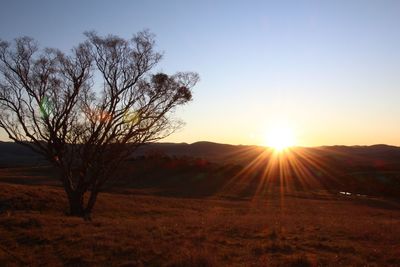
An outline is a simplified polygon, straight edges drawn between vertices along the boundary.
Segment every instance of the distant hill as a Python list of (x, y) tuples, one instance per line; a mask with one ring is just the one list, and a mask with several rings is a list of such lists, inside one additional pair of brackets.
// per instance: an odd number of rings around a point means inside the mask
[(186, 156), (190, 157), (203, 158), (212, 161), (224, 161), (235, 160), (230, 156), (240, 154), (246, 151), (251, 151), (256, 153), (257, 147), (255, 146), (234, 145), (209, 142), (205, 141), (201, 141), (190, 144), (184, 143), (158, 143), (148, 144), (143, 146), (137, 150), (134, 154), (137, 155), (144, 155), (148, 154), (155, 153), (165, 154), (169, 156)]
[[(155, 143), (143, 145), (132, 156), (142, 156), (146, 155), (157, 154), (180, 157), (185, 157), (202, 158), (211, 161), (226, 163), (230, 163), (245, 164), (252, 160), (259, 155), (266, 152), (267, 148), (251, 145), (237, 145), (223, 144), (203, 141), (190, 144), (184, 143)], [(400, 164), (400, 147), (380, 144), (379, 145), (363, 146), (332, 146), (310, 147), (311, 148), (301, 147), (293, 148), (292, 151), (296, 153), (301, 153), (318, 157), (335, 160), (340, 162), (345, 161), (352, 164), (359, 164), (363, 165), (368, 164), (395, 165)], [(38, 155), (29, 149), (21, 145), (10, 142), (0, 142), (0, 166), (17, 165), (41, 164), (45, 162), (42, 156)]]
[(30, 165), (41, 164), (45, 163), (43, 157), (34, 152), (25, 146), (10, 142), (0, 142), (0, 167), (8, 167), (13, 166)]

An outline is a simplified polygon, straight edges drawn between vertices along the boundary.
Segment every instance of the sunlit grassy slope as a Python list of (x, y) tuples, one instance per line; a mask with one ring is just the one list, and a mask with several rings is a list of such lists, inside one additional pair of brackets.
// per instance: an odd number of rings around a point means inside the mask
[[(294, 187), (289, 191), (283, 190), (279, 183), (272, 183), (262, 193), (254, 194), (255, 190), (243, 189), (247, 183), (242, 181), (238, 184), (242, 191), (228, 190), (222, 194), (220, 189), (225, 187), (223, 172), (229, 177), (239, 170), (234, 167), (223, 167), (198, 160), (177, 161), (162, 159), (154, 159), (147, 164), (140, 163), (142, 170), (135, 170), (143, 175), (136, 182), (120, 181), (114, 189), (100, 195), (94, 213), (94, 220), (90, 222), (65, 216), (66, 202), (62, 189), (50, 179), (51, 170), (44, 168), (17, 168), (0, 170), (0, 266), (310, 266), (400, 266), (399, 240), (400, 236), (400, 205), (395, 199), (382, 197), (347, 195), (321, 189), (314, 190)], [(147, 171), (164, 166), (159, 175)], [(201, 182), (213, 178), (217, 179), (215, 183)], [(187, 184), (182, 180), (191, 177)]]

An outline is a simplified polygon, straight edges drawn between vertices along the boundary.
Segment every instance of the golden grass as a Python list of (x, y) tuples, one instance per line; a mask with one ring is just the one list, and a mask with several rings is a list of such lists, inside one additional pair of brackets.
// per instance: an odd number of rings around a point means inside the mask
[(16, 185), (1, 183), (0, 198), (0, 266), (206, 266), (400, 266), (400, 260), (400, 209), (393, 204), (386, 206), (384, 201), (336, 196), (308, 198), (308, 194), (288, 195), (270, 194), (262, 198), (250, 200), (231, 200), (212, 198), (192, 199), (141, 195), (102, 193), (99, 197), (92, 223), (78, 218), (67, 217), (64, 213), (67, 204), (62, 190), (56, 187), (33, 185)]

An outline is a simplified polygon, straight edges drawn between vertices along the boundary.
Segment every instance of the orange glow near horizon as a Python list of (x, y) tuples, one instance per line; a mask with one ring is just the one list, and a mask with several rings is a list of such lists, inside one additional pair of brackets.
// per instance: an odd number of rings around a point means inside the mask
[(273, 148), (275, 152), (281, 152), (295, 145), (296, 145), (296, 139), (293, 131), (292, 128), (286, 125), (276, 125), (269, 130), (265, 136), (265, 141), (264, 139), (265, 146)]

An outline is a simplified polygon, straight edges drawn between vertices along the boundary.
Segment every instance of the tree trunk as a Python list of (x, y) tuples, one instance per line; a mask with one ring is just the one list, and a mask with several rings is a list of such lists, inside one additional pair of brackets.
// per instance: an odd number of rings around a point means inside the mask
[(96, 191), (91, 191), (86, 207), (85, 208), (84, 199), (84, 193), (80, 193), (80, 192), (75, 191), (69, 194), (68, 193), (69, 207), (69, 214), (67, 215), (81, 217), (85, 219), (86, 220), (91, 220), (91, 213), (95, 204), (97, 198), (98, 192)]
[(86, 209), (86, 213), (90, 214), (91, 213), (93, 209), (97, 198), (98, 192), (96, 189), (92, 189), (88, 202)]
[[(72, 188), (71, 183), (68, 183), (69, 179), (65, 178), (67, 176), (63, 176), (64, 179), (62, 180), (64, 184), (64, 188), (68, 198), (69, 204), (69, 211), (68, 215), (73, 216), (81, 217), (86, 220), (91, 220), (91, 213), (95, 204), (99, 191), (99, 187), (95, 186), (89, 191), (81, 184), (77, 184), (76, 188)], [(86, 192), (90, 193), (87, 203), (85, 203), (85, 196), (84, 198)]]
[(68, 194), (69, 206), (69, 215), (72, 216), (84, 217), (85, 213), (83, 198), (84, 194), (83, 193), (74, 191)]

